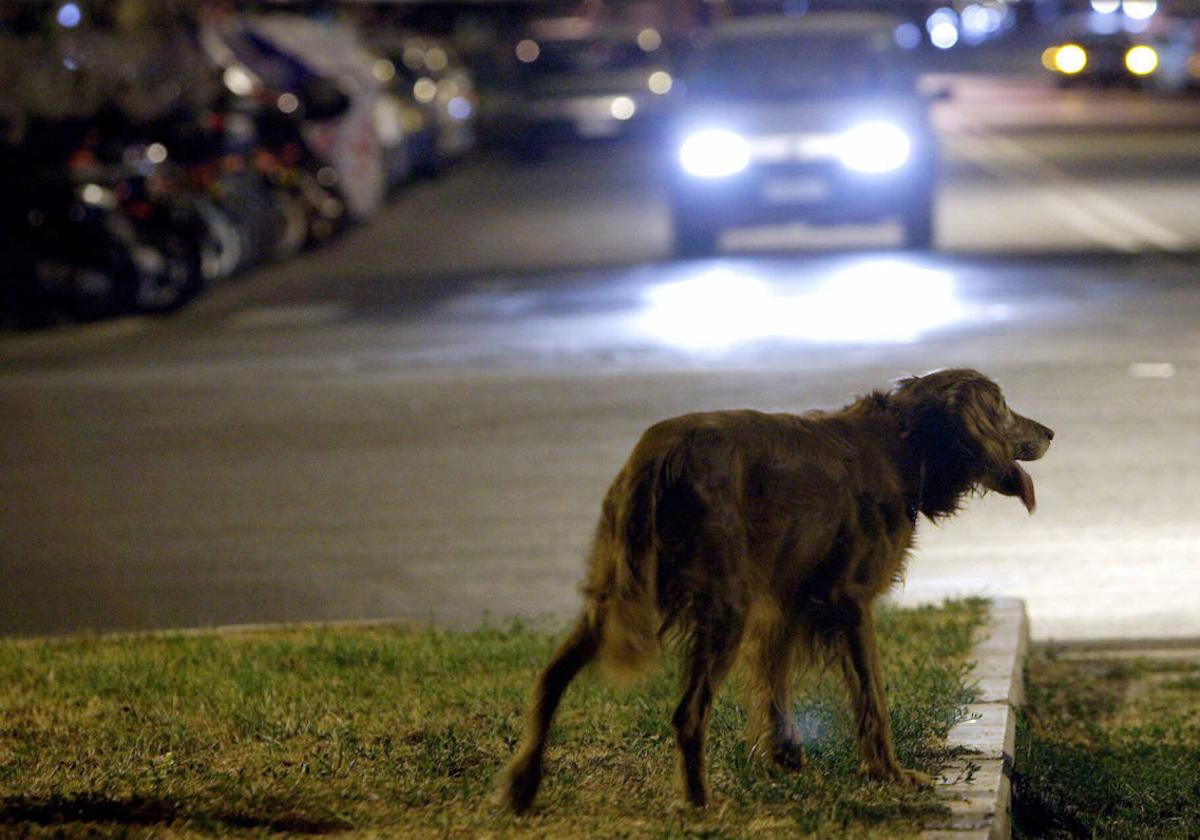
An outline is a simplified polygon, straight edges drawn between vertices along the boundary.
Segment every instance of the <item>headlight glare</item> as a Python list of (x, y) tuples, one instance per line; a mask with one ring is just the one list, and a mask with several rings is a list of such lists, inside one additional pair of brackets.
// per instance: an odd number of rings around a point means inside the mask
[(1157, 69), (1158, 63), (1158, 54), (1152, 47), (1145, 45), (1138, 45), (1130, 48), (1125, 55), (1125, 64), (1128, 70), (1135, 75), (1142, 76), (1149, 75)]
[(1080, 73), (1087, 66), (1088, 56), (1084, 48), (1076, 44), (1066, 44), (1057, 48), (1053, 54), (1053, 68), (1066, 75), (1072, 75)]
[(728, 177), (744, 170), (750, 162), (750, 148), (746, 139), (731, 131), (719, 129), (706, 129), (689, 135), (682, 144), (679, 151), (679, 160), (685, 171), (698, 178), (715, 178)]
[(873, 121), (857, 125), (843, 134), (838, 147), (838, 156), (844, 166), (856, 172), (871, 173), (882, 173), (897, 169), (905, 164), (911, 155), (912, 143), (907, 133), (897, 125), (884, 121)]

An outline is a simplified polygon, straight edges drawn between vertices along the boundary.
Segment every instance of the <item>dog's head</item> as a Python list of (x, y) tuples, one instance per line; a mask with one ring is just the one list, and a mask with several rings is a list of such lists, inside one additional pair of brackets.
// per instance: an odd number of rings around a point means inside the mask
[(908, 418), (907, 435), (916, 446), (926, 473), (921, 510), (933, 518), (956, 511), (960, 497), (974, 488), (983, 488), (1019, 498), (1031, 514), (1037, 503), (1032, 479), (1018, 462), (1037, 460), (1045, 454), (1054, 435), (1051, 429), (1010, 409), (998, 385), (975, 370), (949, 369), (900, 380), (889, 397)]

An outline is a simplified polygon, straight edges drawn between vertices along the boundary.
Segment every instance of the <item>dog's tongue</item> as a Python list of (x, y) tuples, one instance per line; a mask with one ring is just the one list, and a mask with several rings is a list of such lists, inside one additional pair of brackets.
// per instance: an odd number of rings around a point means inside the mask
[(1014, 460), (1013, 468), (1008, 477), (1008, 482), (1014, 491), (1014, 495), (1018, 495), (1030, 514), (1033, 514), (1036, 508), (1036, 499), (1034, 486), (1031, 476)]

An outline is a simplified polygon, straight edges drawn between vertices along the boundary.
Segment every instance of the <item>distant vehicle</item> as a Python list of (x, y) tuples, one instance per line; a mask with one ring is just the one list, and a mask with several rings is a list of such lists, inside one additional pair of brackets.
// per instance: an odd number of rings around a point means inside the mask
[(426, 36), (411, 35), (404, 39), (403, 48), (392, 57), (399, 74), (407, 77), (413, 87), (414, 96), (435, 106), (438, 131), (437, 150), (440, 160), (447, 161), (460, 157), (475, 147), (476, 139), (479, 99), (473, 76), (458, 52), (443, 41)]
[[(439, 151), (439, 121), (437, 108), (433, 101), (435, 83), (424, 77), (415, 80), (403, 70), (397, 70), (388, 58), (376, 60), (376, 68), (390, 68), (378, 74), (387, 78), (382, 86), (375, 110), (375, 127), (384, 153), (389, 190), (417, 176), (436, 174), (442, 161)], [(427, 95), (424, 91), (426, 87), (431, 89)]]
[(818, 224), (899, 219), (908, 247), (930, 248), (934, 238), (933, 208), (938, 168), (938, 144), (929, 124), (929, 99), (920, 94), (906, 52), (895, 43), (897, 19), (875, 14), (813, 13), (798, 19), (761, 16), (735, 20), (713, 30), (710, 44), (698, 52), (696, 65), (686, 78), (687, 98), (676, 117), (673, 135), (670, 192), (677, 254), (694, 256), (714, 251), (722, 228), (786, 221), (801, 221)]
[(586, 26), (566, 27), (543, 25), (515, 44), (516, 77), (512, 92), (498, 99), (489, 119), (493, 133), (523, 156), (537, 157), (555, 140), (616, 137), (665, 115), (674, 84), (664, 39), (655, 29), (596, 29)]
[(1126, 87), (1174, 92), (1180, 92), (1200, 82), (1200, 62), (1197, 58), (1196, 38), (1191, 24), (1177, 19), (1158, 18), (1133, 30), (1118, 20), (1098, 30), (1094, 18), (1090, 17), (1072, 24), (1064, 38), (1044, 51), (1042, 57), (1043, 66), (1056, 75), (1060, 86)]
[[(385, 100), (380, 133), (395, 146), (407, 148), (407, 165), (413, 173), (432, 172), (470, 152), (476, 145), (480, 100), (471, 72), (455, 50), (439, 39), (413, 33), (388, 33), (371, 38), (370, 44), (381, 57), (374, 63), (373, 72), (383, 87)], [(396, 180), (397, 166), (392, 162), (392, 181)], [(389, 119), (394, 123), (395, 129), (385, 126)]]

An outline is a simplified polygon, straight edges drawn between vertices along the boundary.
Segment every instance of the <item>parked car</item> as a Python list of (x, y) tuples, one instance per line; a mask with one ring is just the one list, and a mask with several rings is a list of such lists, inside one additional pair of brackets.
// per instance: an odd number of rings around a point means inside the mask
[(443, 133), (442, 108), (438, 101), (439, 83), (428, 76), (410, 71), (397, 56), (376, 58), (374, 71), (381, 84), (381, 91), (376, 107), (376, 127), (387, 162), (389, 188), (393, 188), (415, 176), (435, 174), (449, 158), (443, 151), (442, 142)]
[(471, 72), (457, 52), (442, 40), (424, 34), (405, 33), (377, 39), (373, 44), (387, 62), (376, 66), (376, 76), (386, 89), (400, 87), (418, 103), (428, 108), (433, 117), (434, 152), (438, 165), (457, 159), (472, 150), (477, 142), (477, 129), (480, 98)]
[(934, 238), (933, 212), (938, 170), (938, 142), (929, 124), (929, 99), (919, 93), (905, 51), (894, 42), (895, 19), (875, 14), (813, 13), (798, 19), (764, 16), (733, 20), (712, 30), (709, 45), (698, 51), (687, 79), (687, 99), (674, 120), (668, 165), (676, 250), (681, 255), (713, 252), (723, 228), (792, 220), (819, 223), (899, 219), (909, 247), (930, 248)]
[(545, 23), (515, 44), (516, 77), (511, 90), (498, 98), (489, 120), (495, 134), (523, 157), (537, 157), (554, 141), (619, 136), (639, 127), (647, 127), (665, 115), (673, 98), (674, 81), (662, 36), (656, 30), (605, 29), (549, 27)]

